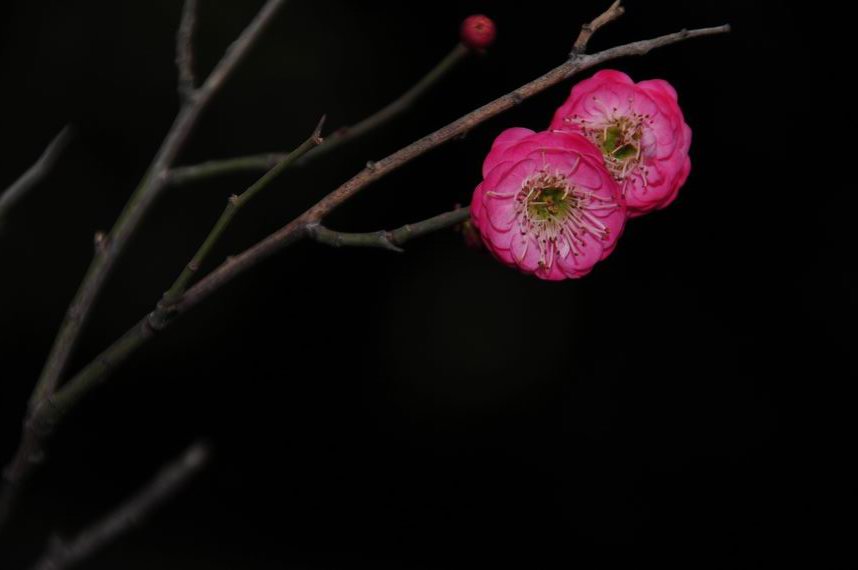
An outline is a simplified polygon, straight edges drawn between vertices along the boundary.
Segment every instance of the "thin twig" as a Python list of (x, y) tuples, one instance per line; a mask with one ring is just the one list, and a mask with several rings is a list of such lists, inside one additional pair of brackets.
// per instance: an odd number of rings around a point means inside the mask
[(34, 570), (62, 570), (71, 567), (88, 558), (118, 538), (141, 524), (155, 510), (176, 494), (195, 475), (207, 464), (210, 458), (210, 449), (204, 444), (198, 442), (189, 447), (182, 456), (162, 469), (149, 484), (115, 510), (70, 540), (63, 540), (57, 536), (53, 537), (39, 561), (31, 568)]
[[(319, 223), (328, 213), (377, 179), (427, 151), (470, 130), (479, 124), (510, 108), (523, 100), (584, 70), (619, 57), (644, 54), (655, 48), (693, 38), (729, 32), (729, 25), (674, 33), (613, 48), (565, 63), (534, 81), (488, 104), (368, 168), (333, 192), (293, 221), (240, 254), (231, 257), (186, 292), (171, 308), (171, 319), (164, 323), (165, 327), (206, 299), (235, 278), (275, 253), (309, 235), (307, 228)], [(156, 336), (147, 315), (70, 380), (53, 398), (51, 408), (47, 409), (43, 419), (53, 424), (59, 421), (88, 393), (103, 382), (113, 370), (144, 344)]]
[(25, 419), (21, 445), (12, 461), (4, 472), (5, 485), (0, 493), (0, 529), (6, 521), (23, 482), (33, 466), (42, 456), (41, 442), (46, 429), (50, 430), (39, 417), (39, 409), (51, 409), (50, 400), (58, 385), (71, 355), (105, 281), (150, 207), (168, 184), (168, 172), (193, 129), (199, 116), (274, 18), (278, 10), (285, 4), (285, 0), (268, 0), (246, 28), (227, 50), (201, 87), (195, 90), (193, 97), (184, 103), (145, 176), (129, 200), (110, 233), (101, 239), (92, 262), (67, 312), (30, 400), (28, 413)]
[(167, 318), (170, 306), (183, 295), (192, 279), (240, 209), (248, 203), (290, 166), (311, 150), (319, 146), (323, 141), (321, 134), (325, 119), (323, 115), (311, 136), (298, 147), (287, 155), (277, 164), (241, 194), (231, 196), (222, 214), (192, 259), (185, 267), (170, 289), (165, 293), (158, 311), (154, 313), (150, 322), (157, 328), (159, 323)]
[(407, 242), (418, 237), (457, 225), (468, 219), (469, 215), (469, 207), (456, 209), (418, 222), (410, 223), (393, 230), (384, 230), (372, 232), (358, 233), (339, 232), (330, 229), (320, 224), (311, 224), (307, 226), (307, 233), (310, 238), (320, 243), (334, 247), (357, 247), (380, 248), (397, 252), (403, 252), (402, 245)]
[(193, 38), (196, 25), (197, 5), (197, 0), (185, 0), (183, 7), (180, 25), (177, 35), (176, 60), (178, 71), (178, 90), (182, 100), (187, 101), (193, 97), (196, 86), (194, 71), (194, 61)]
[(625, 11), (621, 4), (621, 0), (615, 0), (615, 2), (604, 12), (590, 22), (583, 25), (578, 37), (574, 43), (571, 55), (576, 56), (585, 53), (589, 41), (594, 33), (607, 24), (617, 19), (623, 15)]
[[(428, 92), (473, 52), (461, 44), (457, 44), (438, 64), (407, 91), (391, 103), (351, 127), (342, 127), (326, 139), (326, 144), (315, 149), (307, 154), (298, 164), (302, 165), (314, 159), (318, 158), (379, 128), (408, 111)], [(267, 171), (285, 157), (283, 153), (265, 153), (225, 159), (214, 160), (194, 165), (174, 167), (170, 173), (170, 182), (177, 186), (227, 174), (246, 172)]]
[(0, 222), (7, 217), (12, 208), (29, 192), (35, 187), (53, 170), (54, 166), (73, 136), (73, 130), (70, 125), (66, 125), (52, 140), (45, 149), (39, 159), (4, 192), (0, 194)]

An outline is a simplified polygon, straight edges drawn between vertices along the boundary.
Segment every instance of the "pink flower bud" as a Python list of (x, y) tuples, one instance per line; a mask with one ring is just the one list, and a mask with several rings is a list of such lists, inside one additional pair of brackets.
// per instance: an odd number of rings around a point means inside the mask
[(666, 206), (672, 202), (689, 174), (691, 166), (688, 154), (691, 141), (691, 132), (678, 105), (676, 91), (666, 81), (655, 79), (635, 84), (626, 74), (613, 70), (603, 70), (574, 86), (568, 99), (556, 112), (550, 126), (553, 131), (579, 132), (599, 147), (604, 155), (606, 166), (620, 184), (631, 218)]
[(476, 51), (483, 51), (494, 43), (496, 35), (496, 27), (494, 21), (485, 15), (478, 14), (467, 17), (463, 22), (460, 30), (461, 42), (470, 49)]
[(626, 212), (619, 187), (605, 166), (600, 150), (578, 133), (535, 132), (528, 129), (511, 128), (497, 137), (483, 165), (483, 180), (474, 192), (471, 205), (471, 217), (488, 249), (502, 262), (543, 279), (556, 280), (581, 277), (591, 271), (592, 267), (611, 253), (624, 227)]

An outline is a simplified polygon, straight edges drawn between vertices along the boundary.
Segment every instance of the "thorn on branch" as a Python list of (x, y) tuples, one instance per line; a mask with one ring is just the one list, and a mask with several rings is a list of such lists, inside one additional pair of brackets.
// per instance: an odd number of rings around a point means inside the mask
[(325, 139), (321, 135), (324, 125), (326, 121), (326, 114), (321, 117), (311, 137), (314, 144), (317, 146), (323, 143)]
[(99, 255), (104, 253), (107, 247), (108, 238), (106, 234), (102, 231), (97, 231), (94, 235), (94, 242), (95, 254)]

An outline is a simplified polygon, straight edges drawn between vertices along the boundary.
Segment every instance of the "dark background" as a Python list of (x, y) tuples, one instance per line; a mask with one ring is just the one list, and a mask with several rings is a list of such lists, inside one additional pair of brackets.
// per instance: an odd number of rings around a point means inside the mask
[[(695, 40), (611, 65), (639, 79), (662, 76), (674, 85), (694, 135), (691, 178), (671, 208), (631, 222), (616, 252), (584, 280), (549, 284), (519, 274), (464, 246), (452, 230), (411, 243), (405, 255), (302, 244), (276, 256), (211, 299), (128, 362), (64, 424), (0, 548), (0, 569), (26, 568), (54, 530), (70, 536), (123, 499), (195, 438), (208, 437), (216, 447), (215, 462), (190, 488), (138, 530), (82, 566), (88, 568), (384, 569), (618, 567), (767, 568), (803, 560), (821, 568), (852, 532), (837, 517), (850, 514), (851, 407), (846, 388), (855, 378), (854, 332), (846, 326), (857, 301), (854, 256), (844, 248), (850, 211), (808, 148), (834, 118), (805, 98), (804, 86), (828, 73), (810, 66), (801, 25), (808, 15), (785, 4), (739, 1), (661, 2), (627, 1), (627, 16), (595, 36), (592, 50), (686, 28), (732, 23), (730, 36)], [(20, 206), (0, 237), (0, 451), (4, 463), (16, 446), (24, 405), (65, 309), (91, 257), (93, 232), (109, 228), (163, 138), (177, 109), (173, 48), (180, 1), (15, 1), (5, 3), (0, 24), (0, 103), (3, 149), (0, 188), (12, 183), (67, 120), (78, 126), (78, 136), (48, 181)], [(405, 90), (453, 46), (462, 17), (482, 11), (496, 18), (500, 38), (489, 54), (460, 68), (408, 117), (335, 156), (284, 177), (239, 215), (208, 268), (275, 230), (358, 169), (561, 63), (579, 29), (609, 1), (296, 1), (291, 2), (203, 118), (181, 162), (294, 147), (325, 112), (332, 127), (355, 122)], [(171, 191), (156, 206), (105, 289), (74, 363), (78, 368), (148, 310), (191, 255), (231, 194), (246, 187), (253, 177), (237, 176)], [(375, 184), (330, 218), (337, 229), (372, 230), (420, 219), (468, 202), (491, 139), (510, 125), (543, 129), (570, 84), (541, 95)], [(255, 13), (262, 1), (202, 2), (197, 38), (200, 76)]]

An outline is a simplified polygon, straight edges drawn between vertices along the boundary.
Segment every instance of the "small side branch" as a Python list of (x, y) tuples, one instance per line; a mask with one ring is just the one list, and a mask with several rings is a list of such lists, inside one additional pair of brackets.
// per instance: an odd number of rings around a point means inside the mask
[(0, 224), (7, 217), (9, 212), (26, 194), (43, 181), (46, 176), (52, 171), (58, 159), (62, 154), (73, 136), (72, 126), (67, 125), (53, 138), (37, 161), (4, 192), (0, 196)]
[(156, 509), (177, 493), (182, 487), (208, 463), (211, 454), (209, 448), (204, 444), (198, 442), (189, 447), (179, 459), (168, 465), (144, 488), (122, 505), (72, 539), (67, 541), (55, 536), (38, 562), (33, 566), (33, 570), (64, 570), (88, 558), (121, 536), (141, 524)]
[(589, 23), (582, 25), (582, 28), (573, 46), (571, 54), (573, 56), (585, 53), (589, 41), (595, 32), (599, 30), (600, 28), (617, 19), (623, 15), (625, 11), (621, 4), (621, 0), (616, 0), (608, 9)]
[(380, 248), (397, 252), (403, 252), (402, 245), (413, 239), (460, 224), (469, 218), (469, 208), (460, 208), (417, 222), (405, 225), (393, 230), (385, 230), (363, 233), (357, 233), (337, 232), (317, 223), (308, 225), (306, 230), (309, 237), (317, 242), (334, 247), (359, 247)]
[(166, 292), (159, 308), (154, 312), (150, 321), (155, 328), (163, 328), (163, 321), (168, 317), (169, 306), (183, 295), (191, 280), (225, 231), (238, 211), (242, 208), (288, 168), (308, 152), (315, 148), (323, 142), (321, 132), (324, 125), (325, 117), (323, 116), (310, 137), (280, 161), (263, 176), (241, 194), (231, 196), (224, 211), (192, 259), (185, 267), (170, 289)]
[[(450, 52), (430, 71), (406, 92), (386, 106), (351, 127), (344, 127), (337, 130), (326, 140), (326, 144), (308, 153), (298, 164), (304, 164), (311, 160), (318, 158), (377, 129), (382, 127), (408, 111), (436, 85), (442, 81), (451, 71), (468, 58), (472, 52), (459, 43), (454, 49)], [(286, 153), (265, 153), (225, 159), (208, 161), (198, 164), (173, 168), (170, 172), (170, 182), (174, 187), (223, 175), (244, 172), (258, 172), (270, 169), (285, 157)]]
[(183, 7), (180, 25), (177, 34), (176, 61), (178, 72), (178, 90), (182, 101), (190, 100), (193, 96), (196, 88), (196, 82), (194, 72), (194, 62), (193, 39), (197, 14), (197, 0), (185, 0)]

